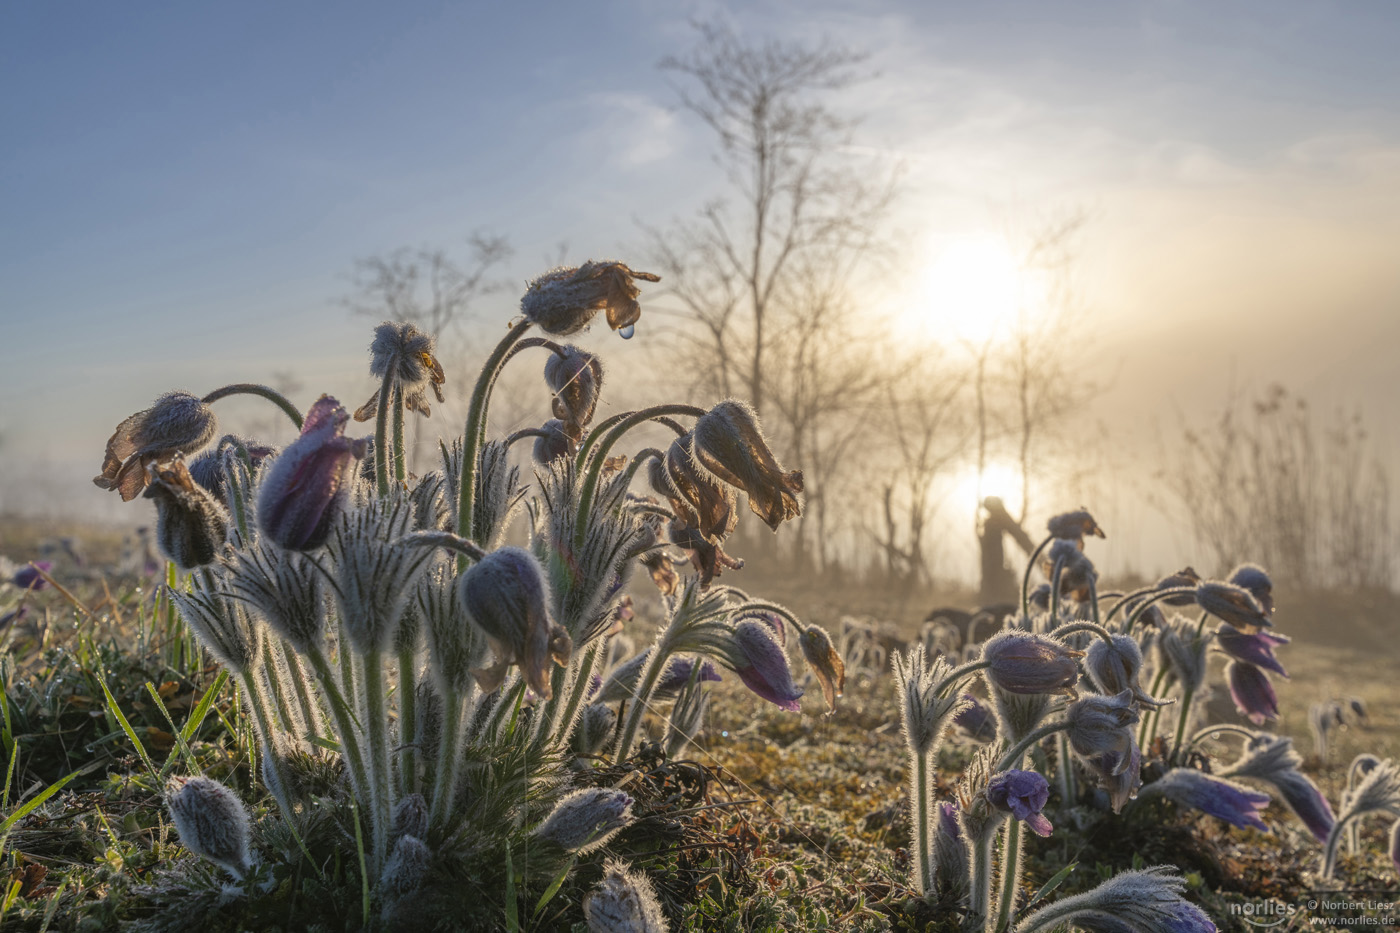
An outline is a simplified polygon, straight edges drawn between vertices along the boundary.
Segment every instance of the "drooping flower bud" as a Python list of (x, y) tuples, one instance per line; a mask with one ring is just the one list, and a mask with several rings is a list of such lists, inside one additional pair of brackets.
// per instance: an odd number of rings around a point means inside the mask
[(669, 933), (669, 928), (650, 882), (645, 876), (629, 871), (626, 863), (613, 861), (606, 864), (603, 881), (588, 897), (583, 905), (589, 933)]
[(549, 333), (559, 336), (569, 336), (587, 327), (599, 311), (604, 311), (609, 327), (625, 338), (632, 336), (633, 328), (641, 313), (637, 298), (640, 292), (633, 280), (656, 282), (661, 278), (654, 274), (636, 271), (617, 261), (589, 261), (578, 267), (560, 267), (547, 272), (531, 282), (521, 300), (521, 310), (527, 319)]
[(561, 799), (550, 814), (534, 832), (535, 836), (555, 843), (568, 853), (585, 854), (601, 847), (632, 821), (632, 798), (621, 791), (610, 788), (586, 788), (574, 792)]
[(188, 462), (188, 468), (193, 481), (208, 491), (224, 506), (228, 508), (227, 491), (228, 472), (239, 455), (240, 450), (246, 452), (251, 465), (255, 469), (277, 452), (276, 448), (233, 434), (227, 434), (220, 438), (216, 446), (202, 452)]
[(1083, 544), (1083, 538), (1088, 535), (1102, 538), (1107, 537), (1088, 511), (1082, 509), (1053, 516), (1047, 523), (1048, 532), (1055, 538), (1076, 541), (1081, 549)]
[(751, 510), (775, 531), (782, 521), (800, 516), (802, 508), (803, 476), (801, 471), (785, 471), (774, 456), (763, 435), (754, 411), (745, 403), (731, 399), (720, 403), (698, 419), (692, 431), (691, 450), (699, 464), (721, 481), (746, 492)]
[(1267, 720), (1276, 720), (1279, 716), (1277, 695), (1266, 674), (1254, 665), (1239, 661), (1231, 661), (1226, 667), (1225, 674), (1231, 696), (1239, 713), (1245, 716), (1257, 725), (1261, 725)]
[(243, 804), (231, 790), (217, 781), (204, 777), (193, 777), (174, 781), (167, 795), (167, 805), (183, 845), (193, 853), (218, 865), (240, 880), (253, 868), (249, 846), (249, 819)]
[(169, 461), (178, 455), (194, 453), (208, 444), (217, 432), (217, 421), (211, 408), (192, 394), (177, 391), (161, 395), (150, 408), (130, 416), (121, 423), (107, 443), (102, 471), (93, 481), (99, 488), (118, 491), (124, 501), (131, 501), (141, 492), (148, 480), (147, 468), (153, 463)]
[(573, 456), (575, 443), (566, 431), (563, 422), (557, 419), (550, 419), (543, 424), (540, 429), (541, 434), (536, 437), (532, 450), (534, 460), (537, 464), (547, 465), (558, 459)]
[(1245, 662), (1287, 678), (1287, 673), (1273, 653), (1275, 647), (1289, 643), (1290, 639), (1284, 636), (1262, 631), (1251, 633), (1241, 631), (1228, 623), (1222, 622), (1216, 631), (1216, 643), (1223, 652), (1235, 660)]
[[(1181, 570), (1165, 577), (1158, 581), (1154, 588), (1160, 592), (1166, 590), (1196, 588), (1201, 582), (1201, 577), (1192, 567), (1188, 566)], [(1195, 593), (1183, 593), (1164, 598), (1154, 605), (1163, 604), (1177, 608), (1193, 605), (1195, 601)]]
[(1269, 795), (1253, 791), (1226, 779), (1206, 774), (1195, 769), (1178, 767), (1171, 770), (1147, 787), (1143, 795), (1159, 794), (1183, 806), (1195, 809), (1220, 819), (1238, 828), (1252, 827), (1265, 832), (1270, 830), (1260, 817), (1270, 801)]
[(1073, 541), (1059, 538), (1049, 548), (1043, 568), (1045, 574), (1053, 579), (1054, 570), (1058, 566), (1060, 573), (1060, 595), (1071, 595), (1079, 601), (1085, 601), (1089, 599), (1092, 588), (1096, 583), (1098, 575), (1093, 563)]
[(186, 571), (211, 563), (227, 540), (229, 519), (224, 509), (210, 493), (195, 483), (182, 460), (176, 459), (167, 470), (152, 464), (149, 469), (148, 485), (143, 497), (154, 500), (157, 512), (156, 542), (160, 552), (180, 569)]
[(678, 515), (683, 516), (708, 539), (716, 544), (724, 540), (737, 525), (737, 496), (731, 487), (717, 482), (708, 474), (698, 469), (689, 448), (690, 434), (678, 439), (668, 448), (663, 461), (653, 461), (650, 469), (654, 487), (660, 485), (657, 491), (668, 496), (673, 509)]
[(1272, 594), (1273, 585), (1268, 573), (1256, 564), (1246, 563), (1234, 569), (1228, 577), (1228, 582), (1249, 592), (1256, 600), (1266, 615), (1273, 615), (1274, 606)]
[(1161, 705), (1161, 701), (1148, 697), (1140, 686), (1139, 674), (1143, 661), (1141, 651), (1136, 640), (1129, 636), (1114, 634), (1109, 641), (1095, 639), (1088, 649), (1084, 661), (1085, 670), (1101, 692), (1111, 695), (1128, 690), (1137, 702), (1149, 705)]
[(349, 416), (334, 398), (322, 395), (307, 414), (300, 437), (286, 448), (263, 473), (257, 500), (257, 521), (262, 532), (282, 547), (290, 550), (307, 551), (320, 547), (329, 537), (335, 519), (346, 506), (355, 479), (356, 461), (365, 454), (365, 441), (347, 439), (342, 435)]
[(1210, 581), (1198, 585), (1194, 598), (1201, 609), (1228, 623), (1249, 628), (1271, 627), (1272, 623), (1249, 591), (1233, 584)]
[(991, 638), (983, 646), (982, 659), (990, 663), (986, 677), (996, 686), (1011, 693), (1026, 694), (1064, 693), (1074, 697), (1074, 687), (1079, 677), (1077, 659), (1084, 653), (1069, 648), (1055, 638), (1019, 631), (1007, 631)]
[(843, 695), (845, 679), (845, 667), (843, 659), (832, 644), (830, 637), (824, 630), (816, 626), (808, 626), (799, 637), (799, 645), (810, 668), (820, 684), (829, 711), (834, 712), (836, 698)]
[(566, 346), (559, 352), (551, 353), (545, 363), (544, 374), (547, 385), (554, 394), (551, 404), (555, 418), (578, 429), (586, 427), (593, 417), (601, 390), (604, 369), (597, 357), (574, 346)]
[(771, 631), (761, 622), (750, 620), (741, 622), (734, 628), (732, 639), (735, 656), (730, 661), (733, 670), (752, 692), (785, 710), (793, 712), (801, 711), (799, 700), (803, 693), (792, 681), (790, 666), (785, 650), (773, 637)]
[(713, 543), (698, 529), (678, 519), (668, 523), (667, 532), (672, 543), (686, 551), (697, 574), (702, 587), (707, 585), (725, 569), (741, 569), (744, 565), (743, 560), (729, 556), (719, 544)]
[(550, 662), (566, 666), (572, 653), (572, 641), (566, 630), (551, 621), (548, 611), (549, 593), (543, 570), (534, 556), (519, 547), (504, 547), (491, 552), (460, 576), (457, 586), (458, 599), (468, 617), (484, 634), (496, 657), (496, 663), (490, 667), (473, 671), (483, 691), (490, 693), (499, 687), (510, 664), (518, 664), (529, 688), (544, 699), (551, 699)]
[(1070, 744), (1076, 753), (1086, 758), (1098, 758), (1108, 753), (1115, 754), (1119, 767), (1126, 767), (1129, 751), (1134, 741), (1134, 727), (1140, 719), (1130, 690), (1125, 690), (1113, 696), (1090, 695), (1077, 700), (1066, 709), (1064, 719), (1070, 727), (1067, 731)]
[(1038, 835), (1044, 837), (1049, 836), (1053, 830), (1052, 824), (1041, 812), (1048, 801), (1049, 791), (1047, 780), (1036, 771), (1010, 770), (994, 775), (988, 783), (984, 793), (987, 799), (995, 809), (1010, 813)]

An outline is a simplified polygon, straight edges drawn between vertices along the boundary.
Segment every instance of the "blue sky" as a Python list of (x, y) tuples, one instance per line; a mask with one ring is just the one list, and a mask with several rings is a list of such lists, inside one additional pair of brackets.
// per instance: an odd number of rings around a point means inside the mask
[[(657, 61), (694, 41), (688, 18), (725, 17), (746, 35), (812, 40), (829, 35), (869, 53), (870, 79), (834, 102), (862, 122), (857, 141), (878, 160), (903, 166), (905, 185), (894, 220), (916, 266), (938, 243), (1075, 207), (1092, 215), (1082, 261), (1098, 321), (1100, 367), (1116, 373), (1150, 347), (1151, 392), (1114, 394), (1104, 416), (1142, 420), (1219, 399), (1231, 374), (1258, 384), (1278, 377), (1324, 400), (1393, 399), (1400, 278), (1392, 252), (1400, 234), (1400, 6), (1329, 3), (913, 2), (678, 4), (637, 1), (582, 4), (98, 4), (6, 4), (0, 10), (0, 339), (8, 351), (0, 377), (0, 456), (9, 466), (0, 508), (25, 504), (14, 479), (34, 473), (86, 483), (113, 424), (170, 386), (196, 390), (296, 367), (312, 391), (361, 395), (367, 326), (340, 306), (353, 260), (406, 245), (456, 246), (473, 230), (508, 234), (516, 253), (504, 273), (522, 284), (567, 242), (571, 259), (632, 255), (642, 238), (638, 225), (686, 215), (723, 189), (705, 130), (682, 111)], [(76, 509), (109, 509), (91, 488), (73, 490)], [(506, 294), (493, 302), (504, 321), (513, 304)]]

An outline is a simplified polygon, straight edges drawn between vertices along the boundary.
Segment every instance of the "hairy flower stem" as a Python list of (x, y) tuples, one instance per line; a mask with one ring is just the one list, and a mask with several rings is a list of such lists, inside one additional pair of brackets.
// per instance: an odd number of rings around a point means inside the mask
[[(520, 342), (531, 325), (529, 321), (522, 321), (511, 328), (484, 364), (474, 388), (465, 425), (458, 497), (459, 510), (457, 528), (459, 534), (467, 539), (473, 536), (475, 508), (476, 477), (480, 452), (484, 439), (490, 396), (500, 372), (516, 344)], [(458, 572), (465, 570), (469, 558), (464, 554), (458, 554)]]
[[(1194, 746), (1208, 737), (1219, 734), (1231, 734), (1238, 735), (1250, 740), (1256, 738), (1256, 733), (1246, 728), (1230, 724), (1219, 724), (1205, 727), (1195, 732), (1185, 743), (1183, 751), (1189, 753)], [(1229, 771), (1218, 772), (1223, 776), (1228, 776)]]
[(575, 534), (575, 547), (582, 548), (585, 543), (591, 506), (608, 452), (627, 431), (648, 421), (671, 415), (686, 415), (697, 417), (707, 414), (704, 409), (684, 404), (664, 404), (630, 413), (618, 421), (598, 444), (596, 453), (588, 460), (581, 459), (588, 453), (587, 449), (581, 449), (579, 462), (586, 470), (580, 494)]
[(1020, 830), (1021, 822), (1015, 819), (1008, 819), (1003, 832), (1001, 866), (1002, 886), (996, 920), (987, 924), (985, 928), (986, 933), (995, 933), (1009, 928), (1013, 918), (1016, 898), (1019, 890), (1021, 871), (1020, 851), (1021, 847)]
[(320, 737), (325, 723), (324, 712), (318, 697), (313, 697), (307, 686), (307, 674), (296, 651), (284, 651), (284, 656), (288, 665), (300, 707), (302, 711), (308, 739), (313, 742)]
[(630, 486), (638, 470), (650, 460), (664, 458), (665, 452), (655, 448), (646, 448), (635, 455), (625, 470), (625, 485)]
[[(1179, 719), (1171, 752), (1168, 758), (1168, 762), (1175, 762), (1181, 747), (1188, 721), (1194, 693), (1194, 686), (1184, 684), (1182, 703)], [(1208, 614), (1202, 612), (1193, 641), (1193, 650), (1198, 650), (1202, 637)]]
[(1064, 734), (1056, 735), (1056, 769), (1057, 787), (1059, 791), (1062, 804), (1067, 807), (1071, 806), (1077, 798), (1077, 782), (1074, 774), (1070, 757), (1068, 740)]
[(363, 760), (358, 740), (357, 730), (348, 707), (324, 651), (317, 649), (307, 656), (328, 697), (332, 715), (341, 749), (341, 757), (350, 776), (355, 795), (359, 799), (368, 800), (368, 784), (365, 777)]
[(443, 827), (447, 818), (447, 810), (455, 795), (458, 765), (461, 757), (458, 752), (460, 737), (463, 705), (461, 697), (454, 695), (443, 695), (443, 715), (433, 782), (434, 786), (430, 808), (430, 826)]
[(405, 431), (405, 407), (404, 390), (402, 385), (396, 385), (392, 410), (392, 454), (393, 478), (401, 487), (407, 480)]
[(1061, 558), (1055, 562), (1052, 573), (1050, 600), (1049, 630), (1053, 631), (1057, 629), (1060, 623), (1061, 583), (1065, 559)]
[(283, 395), (268, 386), (248, 383), (226, 385), (211, 392), (200, 400), (205, 404), (210, 404), (223, 398), (239, 394), (257, 395), (271, 401), (285, 412), (299, 431), (303, 425), (303, 417), (296, 407)]
[(1038, 557), (1045, 548), (1055, 539), (1052, 535), (1042, 540), (1030, 556), (1027, 562), (1023, 577), (1021, 589), (1021, 600), (1022, 616), (1029, 619), (1029, 582)]
[(1325, 880), (1330, 880), (1335, 876), (1336, 864), (1339, 854), (1339, 844), (1342, 840), (1344, 831), (1355, 819), (1360, 814), (1343, 811), (1334, 824), (1325, 844), (1321, 872), (1321, 877)]
[(640, 728), (643, 717), (650, 705), (650, 700), (670, 655), (670, 634), (668, 630), (647, 655), (647, 659), (638, 675), (637, 687), (615, 750), (615, 760), (620, 762), (627, 760), (631, 756)]
[(392, 769), (388, 751), (387, 731), (389, 715), (385, 700), (384, 675), (381, 650), (375, 649), (362, 654), (364, 708), (367, 731), (369, 759), (368, 775), (371, 783), (371, 823), (374, 866), (382, 866), (386, 857), (393, 782)]
[(289, 699), (286, 694), (286, 686), (278, 666), (273, 644), (264, 631), (260, 637), (263, 674), (272, 693), (275, 707), (282, 726), (280, 731), (293, 735), (297, 734), (298, 719), (291, 707)]
[(980, 660), (967, 663), (954, 669), (935, 685), (933, 693), (938, 696), (945, 696), (948, 688), (970, 675), (990, 667), (992, 662), (984, 660)]
[[(1138, 734), (1138, 744), (1140, 748), (1146, 748), (1149, 736), (1155, 736), (1156, 727), (1160, 720), (1161, 706), (1151, 711), (1150, 717), (1144, 716)], [(1156, 698), (1168, 672), (1168, 667), (1164, 665), (1155, 675), (1149, 695)]]
[(993, 882), (991, 843), (990, 833), (979, 833), (973, 841), (971, 848), (969, 918), (973, 923), (985, 922), (990, 916), (991, 887)]
[(602, 639), (597, 639), (586, 648), (580, 663), (578, 671), (572, 683), (567, 702), (557, 710), (557, 716), (549, 721), (548, 731), (542, 734), (542, 739), (547, 740), (552, 736), (560, 747), (567, 746), (580, 709), (589, 689), (593, 668), (602, 649)]
[(1043, 739), (1051, 735), (1067, 731), (1071, 726), (1070, 722), (1058, 721), (1038, 727), (1028, 734), (1006, 752), (998, 761), (995, 771), (1000, 772), (1017, 767), (1027, 752)]
[(391, 404), (397, 393), (394, 392), (394, 367), (389, 367), (384, 374), (379, 392), (375, 425), (374, 456), (377, 496), (382, 499), (388, 497), (390, 479), (389, 462), (391, 455), (389, 439), (389, 424)]
[(932, 812), (931, 788), (929, 784), (932, 765), (933, 753), (919, 754), (911, 751), (914, 766), (910, 791), (910, 803), (913, 814), (913, 839), (917, 868), (916, 882), (919, 892), (928, 896), (934, 889), (935, 879), (934, 845), (935, 821)]
[(398, 653), (399, 741), (403, 749), (400, 771), (400, 791), (406, 795), (418, 791), (418, 748), (416, 744), (416, 713), (417, 665), (414, 649), (408, 648)]
[(257, 682), (257, 674), (251, 669), (245, 669), (241, 674), (259, 735), (262, 753), (277, 776), (277, 787), (270, 788), (285, 818), (291, 823), (294, 813), (291, 801), (285, 797), (285, 789), (289, 786), (283, 768), (283, 763), (280, 757), (274, 753), (275, 743), (272, 719), (261, 686)]
[(1112, 646), (1112, 634), (1099, 624), (1089, 621), (1081, 621), (1072, 623), (1056, 629), (1055, 634), (1060, 637), (1082, 631), (1090, 631), (1097, 635)]

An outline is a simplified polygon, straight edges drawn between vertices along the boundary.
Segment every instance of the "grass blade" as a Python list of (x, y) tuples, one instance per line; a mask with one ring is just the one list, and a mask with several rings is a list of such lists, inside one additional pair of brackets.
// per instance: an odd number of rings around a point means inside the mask
[[(189, 769), (202, 776), (203, 772), (186, 742), (182, 732), (177, 726), (160, 696), (153, 682), (147, 681), (145, 685), (147, 690), (168, 723), (175, 738), (177, 746)], [(179, 759), (175, 755), (170, 755), (160, 772), (158, 781), (163, 782)]]
[(156, 790), (160, 789), (160, 778), (135, 731), (119, 708), (105, 681), (105, 677), (99, 676), (97, 680), (105, 695), (108, 704), (108, 708), (114, 715), (132, 743), (135, 747), (156, 783)]

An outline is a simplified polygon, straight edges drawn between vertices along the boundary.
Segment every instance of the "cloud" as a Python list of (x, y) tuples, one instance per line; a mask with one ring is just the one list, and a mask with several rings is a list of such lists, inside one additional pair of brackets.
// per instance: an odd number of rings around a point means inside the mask
[(585, 136), (585, 144), (593, 148), (606, 149), (611, 164), (623, 168), (634, 168), (666, 160), (677, 151), (681, 132), (676, 114), (646, 95), (634, 93), (603, 93), (592, 95), (587, 104), (598, 112), (598, 118)]

